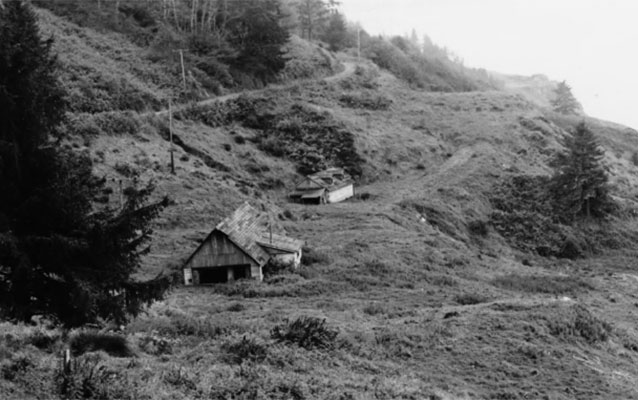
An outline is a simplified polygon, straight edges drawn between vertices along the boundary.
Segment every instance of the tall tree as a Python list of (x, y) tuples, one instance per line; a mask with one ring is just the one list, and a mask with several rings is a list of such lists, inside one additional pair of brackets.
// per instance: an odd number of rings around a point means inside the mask
[(570, 222), (579, 216), (593, 216), (600, 217), (612, 211), (613, 203), (609, 193), (607, 172), (602, 160), (604, 156), (604, 151), (598, 144), (595, 136), (584, 123), (580, 123), (573, 134), (565, 139), (565, 152), (559, 154), (555, 162), (555, 172), (552, 178), (551, 189), (558, 214), (565, 222)]
[(282, 25), (283, 14), (280, 8), (279, 0), (248, 0), (237, 4), (240, 9), (237, 17), (230, 25), (231, 37), (230, 42), (239, 52), (234, 62), (238, 68), (251, 73), (263, 81), (267, 81), (285, 67), (283, 46), (288, 40), (289, 36), (288, 32)]
[(576, 114), (580, 108), (580, 104), (573, 95), (570, 87), (565, 81), (561, 81), (557, 86), (554, 91), (554, 99), (551, 100), (551, 104), (554, 111), (563, 114)]
[(298, 15), (302, 36), (308, 40), (312, 40), (316, 38), (326, 24), (331, 10), (335, 8), (339, 4), (334, 0), (330, 0), (326, 1), (322, 0), (299, 0), (297, 5)]
[(348, 35), (346, 21), (342, 14), (338, 11), (331, 14), (327, 27), (321, 39), (327, 43), (332, 51), (338, 51), (344, 48), (348, 39)]
[(151, 189), (133, 190), (123, 210), (95, 210), (91, 201), (102, 185), (93, 177), (90, 159), (59, 148), (49, 140), (62, 119), (65, 108), (63, 91), (57, 79), (56, 60), (51, 51), (52, 41), (40, 39), (35, 13), (22, 0), (10, 0), (0, 12), (0, 159), (0, 290), (0, 313), (7, 317), (28, 321), (34, 314), (48, 315), (72, 327), (101, 318), (123, 322), (128, 315), (138, 313), (144, 304), (161, 296), (169, 282), (165, 277), (146, 282), (137, 282), (131, 277), (140, 264), (140, 258), (150, 234), (149, 223), (166, 204), (166, 200), (145, 206)]

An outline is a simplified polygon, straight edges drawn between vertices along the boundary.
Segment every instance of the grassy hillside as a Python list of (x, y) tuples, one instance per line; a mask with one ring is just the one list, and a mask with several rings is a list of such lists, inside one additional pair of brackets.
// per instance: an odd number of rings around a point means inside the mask
[[(615, 199), (623, 205), (623, 213), (605, 224), (590, 223), (590, 232), (614, 232), (624, 240), (600, 243), (596, 252), (575, 260), (541, 256), (512, 247), (489, 223), (494, 187), (511, 176), (550, 174), (549, 161), (560, 148), (561, 138), (582, 119), (555, 115), (517, 94), (495, 90), (449, 93), (423, 91), (371, 63), (340, 56), (346, 70), (333, 78), (284, 82), (276, 87), (182, 108), (174, 115), (176, 175), (169, 173), (168, 115), (150, 112), (178, 80), (161, 65), (139, 58), (140, 50), (121, 36), (99, 34), (40, 11), (44, 29), (56, 33), (67, 86), (82, 93), (82, 84), (97, 93), (101, 83), (117, 75), (126, 89), (138, 94), (144, 106), (125, 114), (110, 89), (106, 107), (71, 115), (69, 145), (90, 153), (97, 173), (110, 179), (104, 200), (117, 204), (119, 184), (155, 181), (157, 195), (168, 194), (174, 202), (158, 220), (151, 251), (139, 276), (151, 276), (164, 269), (177, 269), (218, 221), (246, 200), (270, 213), (281, 230), (308, 243), (304, 265), (298, 273), (275, 276), (262, 283), (248, 282), (197, 288), (178, 287), (123, 329), (128, 351), (116, 346), (85, 350), (74, 378), (84, 398), (339, 399), (601, 399), (638, 397), (638, 333), (635, 327), (638, 274), (633, 271), (637, 167), (631, 160), (638, 147), (635, 132), (608, 122), (586, 119), (606, 150)], [(0, 341), (0, 398), (48, 398), (61, 389), (58, 354), (70, 337), (53, 328), (2, 323)], [(358, 176), (357, 198), (338, 204), (316, 207), (288, 203), (285, 196), (301, 172), (330, 164), (345, 166)], [(318, 346), (304, 346), (281, 338), (299, 316), (326, 320)], [(312, 62), (323, 63), (328, 56), (318, 50)], [(309, 45), (293, 42), (296, 52)], [(72, 48), (85, 53), (72, 56)]]

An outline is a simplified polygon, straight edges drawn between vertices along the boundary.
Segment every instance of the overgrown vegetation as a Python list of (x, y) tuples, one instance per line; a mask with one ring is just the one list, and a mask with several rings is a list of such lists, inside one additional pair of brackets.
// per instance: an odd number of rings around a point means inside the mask
[(556, 295), (563, 295), (567, 294), (572, 295), (584, 291), (593, 289), (592, 285), (586, 281), (580, 278), (572, 276), (561, 276), (525, 275), (509, 274), (511, 275), (501, 276), (496, 278), (491, 282), (497, 286), (509, 290), (521, 291), (531, 293), (542, 293)]
[(575, 258), (595, 249), (593, 238), (576, 223), (593, 219), (601, 224), (619, 208), (610, 197), (607, 172), (602, 160), (604, 153), (597, 143), (595, 135), (581, 122), (576, 128), (573, 134), (565, 139), (565, 151), (558, 154), (553, 162), (555, 170), (553, 176), (533, 176), (521, 175), (509, 177), (493, 188), (489, 198), (495, 210), (490, 217), (490, 221), (496, 230), (513, 245), (523, 250), (536, 252), (541, 255)]
[(284, 324), (275, 326), (271, 332), (272, 338), (280, 342), (295, 344), (301, 347), (308, 349), (318, 348), (323, 349), (330, 349), (334, 348), (338, 331), (327, 326), (326, 321), (315, 317), (309, 317), (303, 316), (292, 321), (288, 321)]

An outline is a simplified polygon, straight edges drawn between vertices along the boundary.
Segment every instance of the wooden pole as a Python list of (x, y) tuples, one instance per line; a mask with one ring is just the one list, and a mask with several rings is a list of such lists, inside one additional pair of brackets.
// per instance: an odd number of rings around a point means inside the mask
[(185, 92), (187, 88), (187, 87), (185, 71), (184, 58), (183, 54), (184, 50), (185, 49), (179, 49), (175, 51), (179, 51), (180, 55), (180, 59), (182, 74), (183, 84), (183, 88)]
[(172, 116), (172, 110), (171, 101), (169, 98), (169, 130), (170, 150), (170, 155), (171, 173), (175, 175), (174, 156), (173, 137)]

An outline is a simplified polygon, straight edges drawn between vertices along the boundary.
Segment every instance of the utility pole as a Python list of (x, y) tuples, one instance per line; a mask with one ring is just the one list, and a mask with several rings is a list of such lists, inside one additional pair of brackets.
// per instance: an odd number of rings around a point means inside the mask
[(359, 62), (360, 60), (360, 27), (361, 26), (357, 25), (357, 58)]
[(170, 155), (171, 173), (175, 175), (174, 156), (173, 136), (172, 117), (172, 110), (171, 101), (170, 99), (168, 100), (169, 106), (169, 133), (170, 147), (170, 151), (169, 149)]
[(183, 55), (184, 49), (178, 49), (173, 51), (178, 51), (180, 54), (180, 58), (182, 74), (183, 82), (183, 88), (185, 92), (186, 90), (186, 77), (185, 72), (184, 57)]

